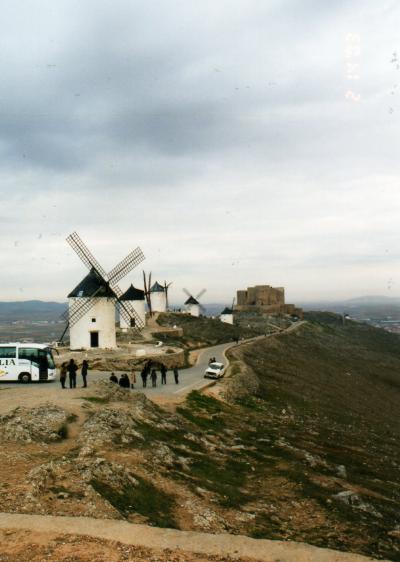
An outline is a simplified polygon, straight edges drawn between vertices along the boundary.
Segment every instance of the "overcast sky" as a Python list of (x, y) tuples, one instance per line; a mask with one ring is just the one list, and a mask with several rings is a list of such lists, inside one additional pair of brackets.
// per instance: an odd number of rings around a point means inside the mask
[[(177, 303), (183, 299), (182, 286), (195, 293), (207, 287), (203, 302), (230, 302), (236, 289), (255, 284), (285, 285), (288, 301), (341, 298), (371, 294), (400, 296), (399, 238), (400, 170), (400, 6), (398, 0), (192, 0), (146, 1), (128, 0), (3, 0), (0, 23), (0, 174), (1, 196), (0, 246), (2, 261), (0, 300), (65, 300), (66, 294), (82, 279), (86, 270), (64, 240), (75, 229), (107, 271), (139, 244), (147, 258), (142, 266), (160, 281), (173, 281), (171, 299)], [(120, 283), (141, 285), (141, 266)]]

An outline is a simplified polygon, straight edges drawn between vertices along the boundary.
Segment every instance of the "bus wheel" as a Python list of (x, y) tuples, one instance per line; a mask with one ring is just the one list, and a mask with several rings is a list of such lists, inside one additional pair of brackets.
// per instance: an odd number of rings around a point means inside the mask
[(22, 383), (26, 384), (30, 382), (31, 381), (31, 377), (29, 373), (21, 373), (19, 376), (19, 381)]

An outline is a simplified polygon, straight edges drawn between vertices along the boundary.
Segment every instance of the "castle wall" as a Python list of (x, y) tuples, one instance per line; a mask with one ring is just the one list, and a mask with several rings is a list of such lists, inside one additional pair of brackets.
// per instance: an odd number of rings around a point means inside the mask
[(285, 291), (284, 287), (274, 287), (267, 285), (259, 285), (252, 287), (248, 287), (247, 290), (237, 290), (237, 304), (234, 310), (246, 312), (258, 312), (268, 314), (283, 314), (296, 315), (303, 318), (303, 311), (292, 304), (285, 304)]
[(248, 295), (246, 290), (238, 290), (237, 293), (237, 305), (242, 306), (247, 304)]

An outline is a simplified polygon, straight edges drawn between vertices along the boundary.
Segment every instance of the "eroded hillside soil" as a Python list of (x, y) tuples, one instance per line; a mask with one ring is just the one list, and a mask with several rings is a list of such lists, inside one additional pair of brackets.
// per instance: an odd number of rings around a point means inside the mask
[[(161, 409), (141, 394), (132, 393), (104, 381), (92, 386), (90, 396), (79, 398), (73, 408), (62, 402), (42, 407), (11, 409), (0, 417), (1, 439), (0, 511), (120, 519), (159, 526), (201, 531), (239, 533), (256, 537), (288, 539), (400, 561), (399, 468), (399, 391), (400, 355), (398, 340), (386, 333), (380, 341), (369, 328), (336, 326), (322, 317), (319, 321), (303, 326), (296, 332), (242, 346), (230, 352), (233, 360), (232, 377), (219, 386), (219, 395), (229, 396), (229, 402), (194, 392), (176, 409)], [(236, 393), (238, 386), (246, 392)]]

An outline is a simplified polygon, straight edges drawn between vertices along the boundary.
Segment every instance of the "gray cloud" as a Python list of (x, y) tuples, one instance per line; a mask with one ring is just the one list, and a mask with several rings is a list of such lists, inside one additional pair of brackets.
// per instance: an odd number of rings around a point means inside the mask
[[(147, 265), (161, 278), (173, 277), (177, 300), (180, 296), (179, 285), (209, 285), (208, 298), (229, 298), (237, 285), (265, 282), (288, 285), (301, 299), (313, 288), (321, 298), (346, 286), (349, 293), (385, 291), (387, 272), (393, 275), (398, 210), (400, 71), (390, 61), (396, 49), (400, 55), (396, 27), (397, 3), (386, 1), (381, 7), (371, 0), (364, 3), (362, 12), (351, 2), (246, 1), (133, 3), (123, 0), (95, 2), (41, 0), (21, 7), (6, 1), (0, 26), (3, 46), (0, 57), (0, 183), (3, 203), (0, 209), (0, 248), (13, 273), (3, 280), (3, 298), (21, 298), (21, 287), (25, 295), (61, 299), (84, 272), (63, 240), (75, 228), (110, 266), (139, 242), (147, 255)], [(347, 79), (346, 33), (360, 34), (359, 82)], [(350, 88), (362, 95), (359, 103), (350, 102), (344, 95)], [(315, 281), (323, 268), (327, 279), (318, 287)]]

